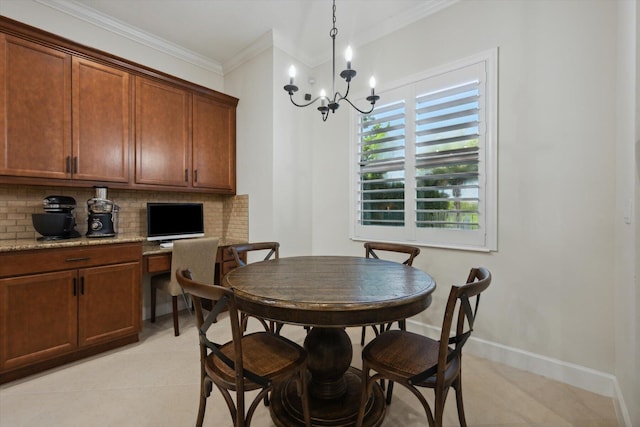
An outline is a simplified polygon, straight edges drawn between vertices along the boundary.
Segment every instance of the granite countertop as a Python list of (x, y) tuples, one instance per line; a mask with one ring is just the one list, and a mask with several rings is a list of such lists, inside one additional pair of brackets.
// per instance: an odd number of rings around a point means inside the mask
[(6, 252), (22, 250), (45, 249), (97, 245), (138, 242), (143, 242), (147, 240), (144, 236), (134, 235), (118, 235), (114, 237), (108, 237), (92, 238), (82, 237), (62, 240), (44, 241), (39, 241), (35, 239), (0, 240), (0, 252)]
[[(0, 240), (0, 252), (7, 252), (24, 250), (43, 249), (48, 249), (83, 246), (126, 243), (139, 242), (143, 243), (143, 255), (167, 252), (171, 252), (171, 248), (160, 248), (159, 242), (148, 242), (145, 236), (135, 235), (121, 235), (119, 234), (114, 237), (106, 237), (92, 238), (82, 237), (64, 240), (44, 241), (39, 241), (35, 239)], [(221, 238), (219, 245), (228, 245), (247, 242)]]

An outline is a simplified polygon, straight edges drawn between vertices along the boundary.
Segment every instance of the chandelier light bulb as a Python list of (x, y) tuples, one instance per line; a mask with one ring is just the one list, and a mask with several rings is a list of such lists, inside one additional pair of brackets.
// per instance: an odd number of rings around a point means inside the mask
[(350, 69), (351, 67), (351, 63), (353, 55), (353, 52), (351, 46), (347, 46), (345, 53), (345, 57), (347, 64), (347, 69)]
[(292, 85), (296, 76), (296, 69), (294, 65), (291, 65), (291, 66), (289, 69), (290, 84)]
[(369, 85), (371, 89), (375, 89), (376, 83), (375, 77), (372, 76), (369, 81)]

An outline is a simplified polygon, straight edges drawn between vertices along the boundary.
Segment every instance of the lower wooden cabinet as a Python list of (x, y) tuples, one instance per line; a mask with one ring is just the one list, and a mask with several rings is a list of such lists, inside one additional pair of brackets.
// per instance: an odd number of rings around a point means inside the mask
[(137, 341), (141, 325), (141, 265), (142, 253), (141, 244), (115, 244), (90, 247), (80, 247), (5, 253), (0, 254), (0, 383), (24, 376), (41, 370), (124, 344)]

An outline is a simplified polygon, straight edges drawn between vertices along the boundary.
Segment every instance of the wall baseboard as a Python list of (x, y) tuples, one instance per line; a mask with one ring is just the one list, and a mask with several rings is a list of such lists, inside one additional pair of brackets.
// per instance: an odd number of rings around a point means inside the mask
[[(621, 426), (632, 427), (629, 413), (627, 408), (616, 377), (613, 375), (578, 365), (485, 340), (471, 336), (466, 345), (466, 351), (476, 356), (529, 372), (533, 373), (598, 394), (612, 398), (614, 402), (615, 411)], [(407, 323), (411, 325), (411, 330), (439, 340), (440, 329), (408, 318)]]

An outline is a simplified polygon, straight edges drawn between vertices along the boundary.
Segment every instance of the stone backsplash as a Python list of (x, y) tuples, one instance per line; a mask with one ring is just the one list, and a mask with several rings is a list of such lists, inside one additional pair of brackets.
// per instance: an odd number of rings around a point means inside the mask
[[(205, 234), (212, 236), (219, 236), (229, 240), (248, 241), (248, 195), (230, 196), (194, 193), (107, 189), (107, 198), (115, 202), (120, 208), (118, 216), (118, 233), (146, 236), (146, 202), (200, 202), (204, 204), (205, 222)], [(94, 196), (93, 188), (48, 187), (15, 185), (0, 185), (0, 240), (25, 239), (34, 239), (40, 235), (33, 229), (31, 213), (43, 213), (43, 199), (50, 195), (60, 195), (73, 197), (77, 204), (75, 211), (77, 230), (84, 235), (87, 230), (87, 200)]]

